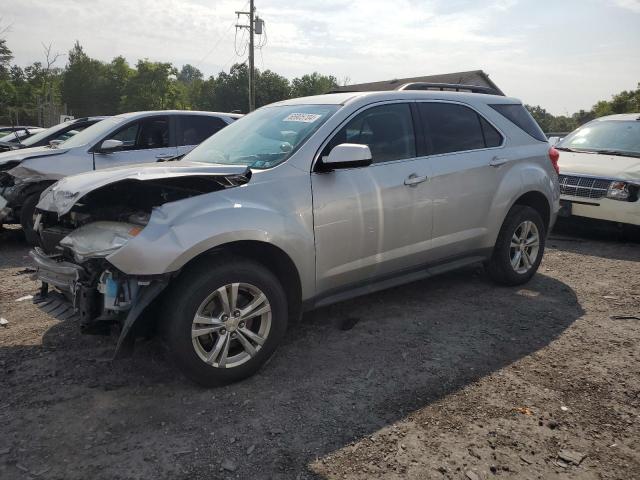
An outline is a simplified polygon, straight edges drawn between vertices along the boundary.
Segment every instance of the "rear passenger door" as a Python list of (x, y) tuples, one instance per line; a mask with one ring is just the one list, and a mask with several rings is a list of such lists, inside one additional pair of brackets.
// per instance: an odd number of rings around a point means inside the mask
[(430, 186), (434, 201), (433, 212), (433, 223), (432, 250), (434, 260), (445, 259), (480, 249), (487, 234), (494, 196), (505, 170), (498, 165), (503, 161), (501, 154), (504, 137), (490, 122), (470, 106), (456, 102), (417, 102), (424, 130), (424, 136), (432, 170)]
[(205, 140), (226, 126), (228, 125), (222, 118), (203, 115), (181, 115), (177, 117), (177, 143), (178, 155), (186, 154)]
[(123, 142), (122, 150), (106, 153), (95, 152), (95, 169), (115, 167), (130, 164), (138, 163), (155, 162), (176, 156), (177, 152), (175, 144), (175, 137), (172, 133), (172, 117), (167, 115), (158, 115), (160, 116), (147, 117), (130, 122), (100, 141), (98, 145), (108, 139), (119, 140)]

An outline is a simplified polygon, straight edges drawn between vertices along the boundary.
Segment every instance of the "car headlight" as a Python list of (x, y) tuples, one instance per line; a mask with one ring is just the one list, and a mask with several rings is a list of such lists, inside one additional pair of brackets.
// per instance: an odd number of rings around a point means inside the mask
[(79, 262), (87, 258), (103, 258), (114, 252), (124, 246), (130, 239), (135, 237), (142, 231), (143, 227), (130, 223), (107, 221), (99, 221), (87, 224), (75, 230), (61, 240), (59, 245), (70, 248)]
[(629, 200), (631, 194), (628, 183), (620, 181), (613, 181), (610, 185), (607, 192), (607, 198), (616, 200), (625, 201)]

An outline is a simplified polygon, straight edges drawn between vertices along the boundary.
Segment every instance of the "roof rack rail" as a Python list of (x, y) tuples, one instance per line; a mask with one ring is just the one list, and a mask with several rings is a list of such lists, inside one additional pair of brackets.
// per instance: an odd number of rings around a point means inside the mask
[(488, 94), (492, 95), (505, 96), (503, 94), (494, 88), (474, 85), (440, 83), (418, 82), (410, 82), (400, 86), (395, 90), (432, 90), (447, 91), (466, 92)]

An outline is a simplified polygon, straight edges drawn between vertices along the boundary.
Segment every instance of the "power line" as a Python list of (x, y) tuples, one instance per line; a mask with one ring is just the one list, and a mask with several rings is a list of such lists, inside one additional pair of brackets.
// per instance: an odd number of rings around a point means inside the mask
[[(234, 19), (229, 25), (225, 31), (219, 36), (216, 42), (212, 48), (197, 62), (196, 67), (199, 67), (202, 63), (209, 55), (215, 51), (225, 37), (228, 32), (229, 32), (236, 22)], [(245, 8), (249, 2), (247, 1), (242, 8)]]

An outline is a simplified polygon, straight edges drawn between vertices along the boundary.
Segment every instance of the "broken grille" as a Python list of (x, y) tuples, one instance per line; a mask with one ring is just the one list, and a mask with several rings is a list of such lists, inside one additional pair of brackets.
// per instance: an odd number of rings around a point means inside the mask
[(598, 178), (564, 175), (560, 175), (559, 178), (560, 188), (561, 194), (565, 195), (595, 199), (599, 199), (605, 197), (608, 189), (611, 183), (611, 180)]

